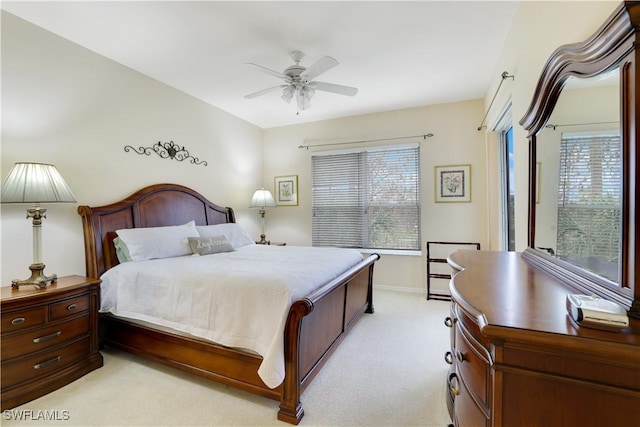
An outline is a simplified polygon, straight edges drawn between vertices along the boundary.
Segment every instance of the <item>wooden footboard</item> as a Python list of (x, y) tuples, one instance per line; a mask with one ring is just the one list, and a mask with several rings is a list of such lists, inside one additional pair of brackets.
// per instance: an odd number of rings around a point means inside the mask
[(373, 254), (359, 265), (332, 281), (304, 299), (296, 301), (290, 309), (285, 330), (285, 377), (278, 419), (289, 423), (298, 424), (304, 413), (300, 399), (302, 393), (343, 339), (354, 323), (364, 312), (373, 313), (372, 287), (373, 267), (379, 255)]
[(101, 314), (101, 338), (103, 344), (144, 357), (181, 370), (272, 399), (280, 401), (279, 420), (298, 425), (304, 414), (300, 398), (303, 392), (344, 338), (355, 322), (364, 312), (373, 313), (372, 286), (373, 266), (379, 256), (375, 253), (342, 275), (305, 298), (294, 302), (290, 310), (285, 329), (285, 381), (275, 389), (268, 388), (256, 373), (263, 359), (258, 355), (218, 345), (207, 341), (163, 331), (107, 314)]

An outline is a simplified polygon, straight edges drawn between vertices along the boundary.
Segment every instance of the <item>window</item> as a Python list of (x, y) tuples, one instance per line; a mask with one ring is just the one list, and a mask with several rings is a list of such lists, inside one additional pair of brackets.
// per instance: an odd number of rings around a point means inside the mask
[(620, 142), (618, 135), (570, 135), (564, 134), (561, 139), (560, 154), (560, 168), (558, 202), (557, 255), (584, 258), (595, 257), (617, 262), (620, 249), (621, 171)]
[(312, 246), (330, 246), (371, 249), (420, 250), (420, 193), (419, 146), (406, 147), (380, 147), (356, 151), (312, 155)]
[(515, 178), (514, 155), (514, 144), (512, 120), (511, 105), (509, 105), (501, 115), (494, 129), (499, 135), (499, 157), (498, 161), (499, 175), (499, 204), (500, 250), (515, 251)]
[(505, 172), (504, 177), (505, 206), (506, 242), (506, 246), (507, 251), (515, 251), (515, 176), (514, 157), (513, 134), (513, 127), (508, 127), (510, 128), (502, 133), (502, 142), (504, 145), (504, 168)]

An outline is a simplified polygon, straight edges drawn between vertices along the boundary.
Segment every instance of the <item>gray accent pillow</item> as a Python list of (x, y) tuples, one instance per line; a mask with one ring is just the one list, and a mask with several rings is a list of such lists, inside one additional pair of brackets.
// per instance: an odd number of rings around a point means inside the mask
[(190, 248), (194, 254), (205, 255), (217, 253), (234, 251), (234, 248), (226, 237), (221, 235), (222, 236), (198, 237), (189, 237), (188, 240)]

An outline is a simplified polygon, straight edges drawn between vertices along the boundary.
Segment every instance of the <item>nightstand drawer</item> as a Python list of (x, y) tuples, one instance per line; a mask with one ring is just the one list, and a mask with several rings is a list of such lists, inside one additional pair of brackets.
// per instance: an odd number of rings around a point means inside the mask
[(59, 369), (71, 364), (84, 358), (89, 354), (90, 346), (90, 338), (88, 336), (66, 346), (51, 351), (26, 358), (14, 363), (3, 364), (1, 376), (3, 390), (36, 378), (46, 376)]
[(89, 309), (89, 302), (90, 304), (89, 294), (69, 299), (56, 303), (50, 305), (50, 320), (53, 321), (68, 317)]
[(39, 306), (41, 307), (30, 308), (13, 312), (3, 313), (1, 317), (1, 331), (3, 334), (43, 324), (45, 320), (45, 306)]
[(89, 333), (90, 322), (88, 314), (86, 315), (61, 324), (30, 331), (2, 339), (1, 356), (3, 361), (15, 357), (24, 355), (49, 348), (63, 343), (72, 339)]

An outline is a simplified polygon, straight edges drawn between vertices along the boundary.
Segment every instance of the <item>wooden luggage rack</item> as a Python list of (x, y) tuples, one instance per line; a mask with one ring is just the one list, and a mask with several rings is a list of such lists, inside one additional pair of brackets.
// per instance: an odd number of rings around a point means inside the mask
[(441, 279), (449, 281), (451, 278), (451, 274), (446, 274), (442, 272), (433, 272), (432, 268), (432, 264), (446, 264), (448, 255), (458, 249), (465, 249), (475, 248), (477, 251), (481, 249), (480, 243), (472, 242), (442, 242), (430, 241), (426, 243), (427, 255), (427, 299), (442, 300), (447, 301), (451, 299), (450, 293), (441, 291), (432, 292), (432, 279)]

